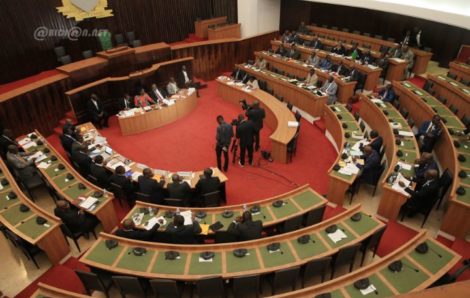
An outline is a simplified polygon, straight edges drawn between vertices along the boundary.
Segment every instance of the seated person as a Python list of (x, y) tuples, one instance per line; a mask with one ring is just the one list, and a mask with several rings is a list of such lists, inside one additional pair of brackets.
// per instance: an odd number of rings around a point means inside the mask
[(275, 54), (277, 54), (283, 56), (283, 57), (288, 55), (288, 51), (285, 48), (283, 44), (281, 44), (277, 50), (276, 49)]
[(74, 137), (74, 134), (71, 127), (68, 128), (64, 129), (64, 131), (60, 138), (62, 146), (67, 153), (70, 154), (71, 154), (72, 149), (72, 145), (78, 140)]
[(416, 137), (420, 145), (420, 152), (432, 152), (435, 144), (439, 138), (442, 133), (442, 128), (441, 119), (439, 115), (434, 115), (432, 119), (427, 121), (423, 122), (419, 128)]
[(8, 153), (8, 146), (13, 145), (17, 146), (19, 151), (24, 151), (19, 145), (16, 141), (14, 136), (12, 130), (4, 127), (3, 132), (0, 136), (0, 153), (2, 157), (6, 157), (7, 151)]
[(88, 146), (84, 143), (77, 143), (72, 145), (71, 161), (79, 167), (78, 169), (81, 175), (85, 177), (90, 174), (90, 170), (92, 162), (92, 160), (88, 155)]
[(18, 172), (20, 180), (24, 180), (32, 178), (35, 176), (40, 177), (35, 166), (35, 159), (28, 159), (26, 158), (32, 154), (29, 153), (20, 152), (16, 145), (8, 145), (8, 151), (6, 155), (7, 160), (10, 166), (14, 168)]
[(188, 225), (184, 225), (184, 218), (181, 214), (176, 214), (173, 219), (173, 223), (168, 224), (165, 232), (166, 232), (171, 240), (171, 243), (178, 244), (195, 244), (197, 243), (196, 239), (196, 235), (200, 234), (202, 230), (198, 222), (193, 217), (192, 224)]
[(288, 54), (288, 57), (292, 59), (296, 60), (300, 59), (300, 53), (297, 49), (294, 43), (292, 43), (291, 46), (290, 50)]
[(140, 229), (136, 229), (134, 223), (132, 219), (125, 219), (122, 225), (123, 227), (119, 229), (115, 232), (115, 235), (121, 237), (129, 239), (144, 241), (153, 241), (159, 228), (162, 223), (163, 222), (157, 223), (150, 230)]
[(402, 207), (401, 211), (406, 213), (407, 217), (413, 217), (417, 213), (421, 211), (423, 212), (427, 210), (433, 206), (436, 201), (438, 197), (439, 184), (438, 173), (436, 170), (428, 170), (425, 174), (425, 181), (419, 190), (413, 190), (407, 187), (404, 190), (411, 195), (411, 196)]
[(267, 61), (261, 57), (259, 57), (256, 59), (255, 66), (256, 67), (260, 69), (266, 69), (267, 65)]
[(247, 73), (240, 68), (236, 68), (232, 73), (232, 76), (235, 81), (240, 81), (244, 83), (246, 83), (247, 82), (249, 77), (248, 73)]
[(306, 61), (306, 63), (313, 66), (317, 68), (320, 64), (320, 60), (319, 56), (316, 55), (316, 52), (312, 52), (312, 53)]
[(178, 93), (179, 89), (175, 80), (174, 77), (170, 77), (169, 81), (166, 88), (167, 92), (170, 96), (175, 94)]
[(365, 50), (363, 54), (360, 59), (363, 64), (372, 64), (373, 62), (373, 57), (371, 55), (370, 50)]
[(357, 82), (354, 91), (365, 88), (364, 87), (365, 75), (364, 75), (360, 72), (353, 66), (349, 74), (349, 81), (355, 81)]
[(318, 80), (318, 76), (316, 74), (315, 68), (314, 70), (313, 68), (309, 70), (309, 73), (305, 81), (305, 85), (306, 84), (310, 86), (316, 86)]
[(96, 217), (86, 213), (82, 210), (77, 209), (76, 207), (72, 207), (67, 201), (63, 200), (57, 201), (57, 206), (54, 210), (54, 215), (61, 219), (61, 220), (65, 225), (72, 233), (76, 233), (81, 232), (85, 234), (85, 237), (88, 237), (88, 233), (92, 232), (99, 222)]
[(327, 81), (325, 81), (323, 85), (320, 89), (321, 91), (325, 92), (328, 96), (327, 104), (330, 105), (334, 104), (336, 102), (337, 98), (336, 94), (337, 92), (337, 87), (338, 89), (336, 82), (334, 81), (334, 77), (330, 75)]
[(125, 173), (125, 169), (124, 166), (118, 166), (115, 170), (114, 174), (110, 176), (109, 182), (120, 186), (129, 201), (128, 200), (129, 205), (133, 205), (134, 204), (130, 204), (134, 201), (135, 194), (134, 196), (134, 187), (131, 178), (131, 176), (127, 177), (126, 177)]
[(252, 88), (250, 89), (256, 90), (254, 89), (259, 89), (259, 84), (257, 79), (253, 76), (251, 76), (246, 84), (248, 84), (246, 85)]
[(138, 179), (139, 189), (141, 193), (149, 195), (149, 199), (151, 203), (158, 204), (162, 204), (164, 197), (164, 192), (163, 187), (165, 183), (165, 179), (161, 179), (158, 183), (155, 179), (153, 179), (154, 175), (153, 171), (149, 168), (143, 169), (143, 175), (139, 176)]
[(63, 127), (63, 133), (64, 133), (70, 129), (71, 132), (73, 137), (76, 137), (76, 127), (72, 120), (68, 118), (67, 118)]
[(340, 55), (345, 55), (346, 51), (341, 41), (332, 49), (332, 51), (330, 52)]
[(348, 56), (349, 56), (354, 60), (360, 60), (362, 55), (362, 52), (358, 49), (357, 44), (356, 42), (350, 50), (349, 49)]
[(126, 93), (123, 97), (119, 99), (118, 106), (119, 104), (119, 110), (128, 110), (133, 108), (133, 104), (132, 99), (130, 95)]
[(166, 94), (163, 89), (158, 88), (156, 84), (152, 84), (151, 86), (151, 90), (150, 95), (152, 97), (153, 101), (161, 104), (163, 101), (163, 100), (167, 98)]
[(322, 49), (323, 47), (323, 46), (320, 40), (316, 37), (307, 45), (307, 46), (311, 47), (315, 49)]
[(261, 220), (253, 221), (251, 211), (244, 211), (241, 217), (237, 217), (236, 220), (232, 222), (228, 228), (227, 232), (236, 235), (238, 241), (244, 241), (257, 239), (261, 238), (263, 227)]
[(377, 151), (374, 150), (370, 145), (366, 145), (363, 149), (364, 155), (364, 165), (357, 165), (361, 170), (358, 180), (358, 182), (368, 184), (373, 186), (378, 179), (380, 175), (381, 166), (380, 161), (380, 157)]
[(330, 70), (332, 67), (332, 63), (329, 56), (327, 55), (325, 58), (320, 61), (320, 63), (319, 67), (324, 70)]
[(169, 198), (179, 199), (183, 200), (183, 202), (184, 206), (188, 206), (190, 205), (191, 193), (191, 188), (189, 184), (181, 179), (181, 177), (177, 174), (173, 174), (172, 177), (172, 183), (168, 183), (168, 188)]
[(336, 73), (341, 76), (347, 76), (349, 75), (349, 71), (347, 67), (340, 61), (339, 64), (333, 65), (331, 71), (335, 72)]
[(380, 153), (381, 147), (382, 149), (383, 139), (376, 130), (372, 130), (369, 135), (369, 139), (370, 141), (368, 145), (372, 147), (377, 153)]
[(97, 179), (98, 186), (102, 188), (107, 188), (109, 185), (109, 183), (112, 173), (105, 168), (104, 165), (104, 160), (103, 156), (99, 155), (98, 155), (94, 157), (94, 161), (90, 166), (90, 174)]
[(281, 39), (282, 43), (290, 43), (291, 41), (291, 32), (290, 34), (289, 30), (284, 30), (286, 31), (282, 34)]
[(406, 60), (408, 63), (406, 71), (407, 72), (406, 75), (407, 78), (411, 75), (413, 66), (414, 66), (414, 54), (410, 47), (406, 46), (408, 45), (403, 45), (403, 46), (400, 52), (400, 58)]
[(141, 88), (139, 92), (139, 94), (134, 97), (134, 106), (138, 108), (141, 108), (149, 106), (153, 104), (156, 104), (156, 102), (146, 93), (144, 88)]
[(199, 196), (209, 193), (221, 190), (221, 182), (219, 178), (217, 177), (213, 177), (213, 170), (210, 168), (206, 168), (204, 171), (202, 176), (195, 186), (197, 192)]
[(306, 27), (305, 22), (302, 21), (299, 26), (298, 30), (297, 31), (302, 34), (307, 34), (309, 33), (309, 29)]
[(187, 70), (186, 66), (184, 65), (183, 65), (180, 72), (178, 72), (177, 77), (177, 84), (180, 89), (187, 88), (195, 88), (196, 90), (197, 97), (199, 97), (199, 92), (198, 90), (200, 86), (199, 83), (195, 83), (193, 80), (192, 76)]
[(426, 181), (425, 177), (425, 173), (429, 170), (436, 170), (439, 176), (439, 169), (437, 164), (433, 158), (432, 154), (428, 152), (424, 152), (421, 156), (415, 163), (415, 171), (414, 169), (415, 175), (412, 177), (406, 177), (415, 182), (416, 182), (416, 190), (419, 190)]
[(89, 99), (87, 103), (87, 108), (90, 119), (91, 117), (92, 123), (100, 129), (103, 127), (108, 127), (108, 120), (109, 116), (108, 114), (104, 109), (103, 105), (101, 101), (96, 94), (92, 94)]
[(388, 83), (383, 90), (379, 92), (378, 97), (384, 101), (385, 102), (387, 102), (392, 103), (395, 99), (396, 96), (390, 83)]
[(292, 31), (291, 33), (291, 37), (289, 43), (293, 44), (297, 44), (302, 42), (302, 41), (300, 37), (296, 31)]

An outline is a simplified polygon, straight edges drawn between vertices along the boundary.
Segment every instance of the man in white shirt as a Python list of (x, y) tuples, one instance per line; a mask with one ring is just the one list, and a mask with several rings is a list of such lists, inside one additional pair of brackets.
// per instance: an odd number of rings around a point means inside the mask
[(256, 90), (254, 89), (259, 89), (259, 85), (257, 79), (255, 77), (251, 76), (249, 79), (249, 81), (247, 83), (248, 86), (252, 88), (250, 89)]
[(305, 81), (306, 84), (312, 86), (316, 87), (317, 81), (318, 81), (318, 77), (315, 72), (315, 69), (311, 68), (313, 69), (310, 69), (309, 73)]
[(179, 90), (179, 89), (175, 80), (174, 77), (170, 77), (169, 82), (167, 85), (167, 92), (170, 96), (176, 94)]

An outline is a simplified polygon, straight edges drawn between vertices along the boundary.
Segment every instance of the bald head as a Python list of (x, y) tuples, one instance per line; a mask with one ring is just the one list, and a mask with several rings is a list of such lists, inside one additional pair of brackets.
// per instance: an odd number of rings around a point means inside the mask
[(438, 173), (437, 170), (431, 169), (426, 171), (425, 176), (426, 180), (433, 180), (437, 178), (438, 177)]
[(143, 175), (146, 177), (150, 178), (153, 177), (153, 173), (152, 169), (148, 168), (145, 168), (143, 171)]
[(63, 200), (59, 200), (57, 203), (57, 206), (61, 209), (67, 209), (71, 206), (70, 205), (67, 201)]
[(180, 176), (177, 174), (173, 174), (172, 177), (172, 181), (175, 182), (175, 183), (180, 181)]
[(127, 230), (135, 228), (134, 227), (134, 223), (132, 219), (126, 219), (123, 221), (123, 225), (124, 229), (128, 229)]
[(364, 146), (363, 150), (366, 155), (370, 155), (371, 154), (373, 150), (371, 146), (369, 145), (365, 145), (367, 146)]
[(421, 157), (421, 161), (426, 162), (428, 162), (432, 160), (432, 154), (427, 152), (423, 152), (425, 153), (422, 153)]

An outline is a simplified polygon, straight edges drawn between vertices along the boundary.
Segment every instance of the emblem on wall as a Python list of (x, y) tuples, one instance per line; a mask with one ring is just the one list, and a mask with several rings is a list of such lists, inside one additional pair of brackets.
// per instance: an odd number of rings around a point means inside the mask
[(74, 18), (77, 22), (88, 18), (103, 18), (113, 16), (112, 11), (113, 10), (107, 9), (108, 4), (108, 0), (62, 0), (62, 6), (57, 8), (58, 11), (68, 18)]

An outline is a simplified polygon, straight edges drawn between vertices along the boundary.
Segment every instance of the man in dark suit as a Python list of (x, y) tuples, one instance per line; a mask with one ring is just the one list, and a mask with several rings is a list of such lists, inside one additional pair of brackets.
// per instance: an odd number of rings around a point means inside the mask
[(350, 78), (349, 81), (356, 81), (355, 91), (364, 88), (365, 75), (364, 75), (361, 73), (353, 66), (349, 74)]
[(158, 182), (153, 179), (154, 173), (150, 168), (143, 169), (143, 175), (139, 176), (138, 179), (139, 188), (140, 192), (141, 192), (150, 196), (150, 202), (156, 204), (162, 204), (164, 197), (164, 192), (163, 187), (165, 183), (165, 179), (162, 179)]
[(95, 125), (100, 129), (103, 127), (108, 127), (108, 114), (104, 109), (103, 105), (101, 101), (96, 94), (92, 94), (89, 99), (87, 103), (87, 107), (88, 113), (94, 125)]
[(65, 118), (65, 123), (63, 127), (63, 133), (65, 133), (67, 131), (71, 131), (74, 138), (76, 137), (76, 127), (72, 120), (67, 118), (66, 120)]
[(336, 64), (332, 66), (331, 71), (336, 72), (338, 75), (343, 76), (347, 76), (349, 75), (349, 71), (347, 67), (340, 61), (339, 64)]
[(428, 170), (436, 170), (439, 176), (439, 171), (437, 163), (435, 162), (431, 153), (425, 152), (424, 152), (416, 163), (415, 166), (415, 175), (409, 179), (415, 182), (416, 182), (416, 186), (415, 190), (419, 190), (426, 181), (425, 175)]
[[(220, 170), (227, 171), (229, 162), (229, 155), (228, 153), (231, 142), (233, 135), (233, 130), (231, 125), (225, 122), (223, 116), (219, 115), (217, 118), (217, 123), (219, 124), (216, 131), (216, 149), (217, 165)], [(222, 163), (221, 156), (223, 152), (224, 158), (224, 165), (222, 169)]]
[(177, 75), (177, 80), (178, 86), (180, 89), (187, 88), (195, 88), (196, 90), (197, 97), (199, 97), (198, 89), (200, 88), (199, 83), (195, 83), (193, 80), (191, 75), (187, 70), (185, 65), (183, 65), (180, 72)]
[(130, 95), (126, 93), (123, 97), (119, 99), (118, 106), (119, 106), (119, 110), (128, 110), (133, 108), (133, 101)]
[[(11, 145), (14, 145), (20, 148), (19, 144), (16, 141), (12, 131), (8, 128), (4, 128), (3, 132), (0, 137), (0, 152), (2, 157), (5, 158), (8, 151), (8, 147)], [(19, 151), (23, 151), (22, 149)]]
[(136, 229), (134, 223), (132, 219), (126, 219), (123, 223), (123, 227), (115, 232), (115, 235), (121, 237), (129, 239), (144, 241), (153, 241), (161, 223), (156, 223), (150, 230), (140, 229)]
[[(79, 171), (81, 175), (85, 177), (89, 174), (90, 174), (90, 168), (92, 163), (92, 159), (88, 156), (87, 151), (87, 145), (83, 143), (82, 143), (78, 145), (75, 143), (72, 148), (71, 160), (79, 167)], [(75, 150), (73, 147), (76, 145)]]
[(256, 151), (258, 151), (260, 147), (260, 131), (262, 130), (263, 126), (263, 122), (266, 115), (264, 109), (260, 107), (260, 105), (258, 101), (254, 101), (251, 107), (252, 108), (247, 109), (246, 114), (247, 118), (253, 123), (254, 128), (255, 150)]
[(66, 128), (68, 129), (64, 129), (64, 132), (60, 137), (61, 142), (62, 146), (64, 149), (69, 155), (70, 156), (72, 149), (72, 147), (73, 143), (77, 141), (73, 136), (73, 132), (72, 132), (71, 128)]
[(135, 198), (134, 191), (134, 187), (130, 176), (126, 177), (125, 173), (125, 169), (124, 166), (118, 166), (115, 170), (114, 174), (110, 177), (109, 182), (114, 184), (119, 185), (125, 194), (127, 199), (130, 206), (133, 205), (133, 202)]
[(198, 222), (193, 218), (193, 223), (189, 225), (184, 225), (184, 217), (178, 214), (176, 214), (173, 219), (173, 223), (168, 225), (165, 232), (169, 235), (172, 243), (177, 244), (196, 244), (197, 241), (195, 236), (201, 233), (201, 228)]
[(288, 55), (288, 51), (285, 48), (283, 44), (281, 44), (275, 52), (275, 54), (277, 54), (283, 56), (283, 57)]
[(389, 82), (389, 84), (387, 84), (383, 90), (379, 92), (379, 98), (386, 102), (392, 103), (395, 99), (396, 96), (392, 88), (392, 86)]
[(424, 122), (422, 124), (419, 128), (418, 133), (415, 135), (420, 144), (420, 152), (432, 152), (435, 144), (441, 135), (442, 133), (442, 128), (441, 119), (439, 115), (434, 115), (432, 119)]
[(371, 64), (373, 61), (373, 57), (371, 55), (370, 50), (365, 50), (361, 58), (362, 63), (368, 65), (366, 64)]
[(237, 218), (236, 221), (232, 222), (228, 228), (227, 232), (236, 235), (238, 241), (244, 241), (253, 240), (261, 238), (261, 234), (263, 229), (262, 220), (253, 221), (251, 211), (244, 211), (242, 216)]
[(358, 178), (360, 183), (364, 183), (372, 185), (374, 184), (380, 174), (381, 165), (380, 162), (380, 157), (377, 151), (374, 150), (370, 145), (366, 145), (363, 149), (364, 155), (364, 165), (358, 165), (359, 168), (361, 168), (361, 172), (359, 178)]
[(310, 42), (308, 46), (311, 47), (315, 49), (322, 49), (323, 47), (322, 43), (321, 42), (318, 38), (315, 38), (311, 41)]
[(249, 76), (246, 72), (239, 68), (237, 68), (232, 72), (232, 76), (234, 80), (244, 82), (242, 83), (246, 83), (248, 80)]
[(412, 196), (407, 200), (407, 202), (402, 206), (401, 210), (406, 213), (408, 217), (412, 217), (418, 212), (427, 210), (433, 206), (438, 196), (439, 185), (438, 174), (437, 170), (428, 170), (425, 174), (425, 181), (419, 190), (413, 190), (410, 188), (403, 189)]
[(289, 52), (288, 57), (295, 60), (299, 60), (300, 58), (300, 53), (297, 49), (294, 43), (292, 43), (291, 46), (291, 48)]
[(182, 180), (178, 174), (173, 174), (172, 177), (172, 183), (168, 183), (168, 187), (169, 197), (171, 198), (184, 200), (183, 201), (184, 206), (188, 206), (190, 205), (191, 193), (191, 189), (190, 185), (186, 182)]
[(203, 174), (200, 178), (195, 187), (197, 192), (199, 196), (201, 196), (205, 194), (221, 190), (221, 182), (219, 178), (220, 177), (213, 177), (213, 170), (210, 168), (206, 168), (203, 173)]
[(81, 232), (88, 234), (89, 232), (93, 231), (96, 226), (99, 222), (95, 217), (89, 214), (84, 213), (83, 210), (79, 210), (76, 208), (70, 206), (69, 202), (62, 200), (57, 201), (57, 206), (54, 210), (54, 214), (70, 229), (72, 233)]
[(165, 92), (162, 88), (158, 88), (156, 84), (152, 84), (151, 87), (150, 95), (154, 101), (159, 103), (163, 103), (163, 100), (167, 98), (166, 90)]
[(383, 138), (379, 135), (377, 131), (373, 130), (372, 130), (369, 135), (370, 143), (369, 141), (369, 146), (370, 146), (379, 154), (382, 147), (383, 142)]
[(254, 125), (252, 121), (248, 120), (241, 114), (238, 117), (238, 124), (236, 130), (236, 136), (239, 140), (240, 150), (240, 158), (239, 165), (243, 167), (245, 163), (245, 157), (247, 151), (248, 153), (248, 160), (250, 165), (253, 165), (253, 147), (255, 130)]
[(102, 188), (107, 188), (109, 185), (109, 183), (112, 173), (105, 168), (103, 162), (104, 164), (104, 159), (101, 155), (97, 155), (96, 157), (95, 155), (94, 161), (90, 166), (90, 174), (96, 178), (97, 180), (98, 185)]
[(339, 55), (343, 55), (347, 52), (346, 51), (341, 41), (332, 49), (332, 51), (331, 52)]

